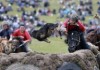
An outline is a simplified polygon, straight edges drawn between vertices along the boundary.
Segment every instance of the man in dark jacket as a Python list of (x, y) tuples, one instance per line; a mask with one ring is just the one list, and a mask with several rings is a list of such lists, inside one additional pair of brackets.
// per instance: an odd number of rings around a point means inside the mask
[(10, 37), (10, 36), (12, 32), (10, 29), (8, 24), (3, 24), (3, 28), (0, 32), (0, 36), (4, 38), (7, 38), (9, 41)]

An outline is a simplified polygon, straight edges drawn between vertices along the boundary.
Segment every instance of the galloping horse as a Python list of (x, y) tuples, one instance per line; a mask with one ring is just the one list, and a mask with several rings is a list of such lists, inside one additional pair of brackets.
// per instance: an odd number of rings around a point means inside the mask
[(87, 42), (90, 42), (95, 45), (99, 47), (99, 52), (100, 50), (100, 29), (95, 29), (97, 30), (91, 31), (91, 32), (87, 34), (86, 38)]
[(50, 43), (50, 40), (49, 42), (47, 38), (51, 36), (54, 32), (55, 30), (58, 26), (57, 24), (49, 23), (46, 24), (38, 30), (34, 30), (31, 34), (32, 37), (40, 41), (44, 41), (48, 43)]

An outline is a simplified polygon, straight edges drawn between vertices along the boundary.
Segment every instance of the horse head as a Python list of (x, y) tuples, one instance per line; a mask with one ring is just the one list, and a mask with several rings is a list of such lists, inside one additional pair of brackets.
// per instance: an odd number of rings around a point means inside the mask
[(52, 34), (56, 31), (57, 31), (58, 24), (48, 23), (47, 32), (48, 36), (52, 36), (50, 35)]
[(78, 50), (79, 47), (78, 47), (80, 44), (80, 33), (77, 31), (70, 31), (72, 32), (68, 33), (68, 38), (67, 36), (68, 40), (68, 44), (69, 48), (68, 47), (69, 52), (73, 52), (77, 50)]
[(4, 53), (7, 53), (7, 55), (10, 51), (9, 40), (6, 38), (0, 38), (0, 51)]
[(12, 41), (10, 41), (12, 48), (12, 49), (14, 52), (17, 48), (18, 50), (18, 48), (22, 43), (23, 45), (23, 38), (22, 38), (18, 36), (19, 37), (13, 37)]

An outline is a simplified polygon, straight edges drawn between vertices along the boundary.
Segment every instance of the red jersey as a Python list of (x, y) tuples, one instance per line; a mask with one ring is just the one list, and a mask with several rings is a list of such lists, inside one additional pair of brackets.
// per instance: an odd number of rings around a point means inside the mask
[[(68, 18), (64, 23), (64, 25), (68, 31), (71, 30), (72, 30), (77, 26), (73, 25), (70, 25), (68, 24), (69, 20)], [(77, 23), (79, 27), (80, 31), (84, 32), (85, 30), (85, 28), (81, 21), (78, 21)]]
[(12, 35), (13, 36), (22, 36), (24, 38), (24, 42), (26, 40), (31, 40), (31, 38), (30, 34), (26, 31), (22, 33), (20, 30), (21, 29), (18, 29), (14, 31)]

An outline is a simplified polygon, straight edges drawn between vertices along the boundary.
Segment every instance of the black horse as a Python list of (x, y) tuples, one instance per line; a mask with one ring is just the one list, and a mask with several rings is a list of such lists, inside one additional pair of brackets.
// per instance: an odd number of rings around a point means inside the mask
[(68, 48), (69, 52), (73, 52), (80, 49), (80, 33), (77, 31), (72, 31), (68, 33), (68, 38), (67, 36), (68, 43), (69, 48), (68, 46)]
[(49, 42), (47, 38), (49, 37), (53, 34), (55, 30), (58, 26), (58, 24), (48, 23), (46, 24), (38, 30), (34, 30), (31, 34), (32, 37), (40, 41), (44, 41), (48, 43), (50, 43), (50, 40)]
[(78, 26), (76, 26), (76, 28), (70, 31), (68, 31), (67, 38), (68, 50), (69, 52), (73, 52), (77, 50), (83, 49), (87, 49), (86, 48), (83, 44), (82, 34), (84, 34), (80, 31)]
[(24, 52), (23, 47), (24, 46), (23, 39), (20, 37), (14, 37), (11, 42), (10, 42), (12, 47), (12, 51), (10, 52), (16, 53), (20, 52)]

